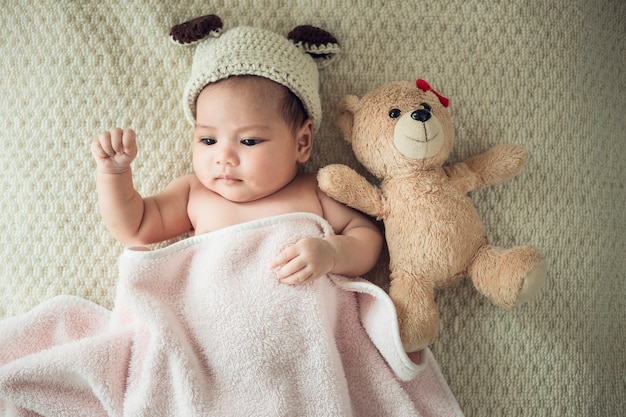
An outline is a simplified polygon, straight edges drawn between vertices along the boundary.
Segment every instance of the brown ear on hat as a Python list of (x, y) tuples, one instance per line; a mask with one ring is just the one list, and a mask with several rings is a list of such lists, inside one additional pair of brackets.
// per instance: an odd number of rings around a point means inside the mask
[(220, 33), (223, 26), (222, 20), (216, 15), (205, 15), (174, 26), (171, 30), (170, 33), (171, 38), (176, 42), (183, 45), (191, 44), (201, 40), (212, 34), (217, 35)]
[(326, 31), (317, 27), (309, 25), (302, 25), (294, 28), (286, 37), (301, 48), (315, 60), (319, 65), (327, 63), (337, 56), (340, 50), (339, 44), (337, 40), (333, 35)]

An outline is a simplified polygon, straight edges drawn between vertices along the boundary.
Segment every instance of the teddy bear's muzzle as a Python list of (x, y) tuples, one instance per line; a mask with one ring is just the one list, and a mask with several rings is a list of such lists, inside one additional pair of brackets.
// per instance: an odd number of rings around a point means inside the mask
[(398, 151), (406, 157), (413, 159), (423, 159), (435, 156), (442, 148), (445, 141), (441, 125), (436, 117), (427, 109), (418, 109), (409, 114), (406, 114), (399, 119), (394, 129), (394, 145)]

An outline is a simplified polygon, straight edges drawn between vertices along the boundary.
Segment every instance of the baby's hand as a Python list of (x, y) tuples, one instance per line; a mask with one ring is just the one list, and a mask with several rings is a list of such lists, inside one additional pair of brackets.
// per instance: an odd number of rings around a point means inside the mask
[(297, 284), (302, 283), (310, 279), (316, 279), (330, 272), (334, 265), (334, 261), (335, 251), (331, 244), (325, 240), (320, 238), (305, 238), (282, 251), (273, 261), (270, 267), (271, 269), (278, 268), (277, 273), (280, 282), (287, 284)]
[(132, 129), (124, 129), (116, 128), (108, 132), (103, 132), (91, 143), (91, 152), (97, 164), (97, 169), (102, 172), (109, 173), (119, 173), (127, 171), (137, 154), (137, 149), (135, 133)]

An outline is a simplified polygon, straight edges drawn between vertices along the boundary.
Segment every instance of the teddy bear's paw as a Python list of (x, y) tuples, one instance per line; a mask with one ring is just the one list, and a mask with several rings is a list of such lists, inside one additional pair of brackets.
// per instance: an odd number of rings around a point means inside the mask
[(545, 283), (547, 275), (547, 268), (544, 260), (542, 262), (533, 268), (526, 276), (523, 282), (515, 304), (516, 307), (525, 303), (535, 296), (543, 286)]
[(355, 174), (351, 168), (345, 165), (339, 164), (332, 164), (321, 168), (317, 174), (318, 187), (325, 193), (336, 200), (346, 203), (350, 196), (353, 192), (350, 180), (353, 175)]
[(517, 175), (522, 169), (526, 161), (526, 151), (523, 146), (508, 144), (504, 144), (495, 146), (485, 153), (471, 159), (471, 164), (476, 172), (479, 172), (484, 181), (485, 185), (494, 185), (511, 179)]
[(382, 196), (379, 189), (370, 183), (363, 177), (353, 169), (345, 165), (339, 164), (331, 164), (320, 169), (317, 174), (317, 179), (319, 188), (330, 197), (340, 202), (374, 217), (379, 217), (383, 214), (382, 201)]
[(327, 193), (331, 191), (337, 187), (336, 183), (341, 179), (341, 172), (346, 169), (344, 165), (336, 164), (332, 164), (320, 168), (317, 174), (317, 179), (319, 187), (325, 192)]
[(526, 149), (522, 146), (516, 145), (502, 145), (506, 152), (507, 156), (506, 161), (508, 164), (508, 169), (512, 172), (518, 173), (523, 167), (526, 161), (527, 155)]
[(522, 169), (526, 162), (527, 154), (526, 150), (523, 146), (508, 144), (497, 146), (495, 149), (500, 149), (502, 154), (501, 167), (502, 171), (508, 173), (508, 176), (513, 176), (518, 174)]

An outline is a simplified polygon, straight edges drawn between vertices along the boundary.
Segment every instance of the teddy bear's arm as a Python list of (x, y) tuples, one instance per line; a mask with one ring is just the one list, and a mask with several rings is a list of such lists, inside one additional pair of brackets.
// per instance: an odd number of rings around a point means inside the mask
[(453, 184), (464, 192), (469, 192), (510, 180), (518, 174), (524, 166), (526, 159), (526, 152), (524, 147), (516, 145), (498, 145), (483, 153), (451, 166), (443, 167), (446, 173)]
[(380, 219), (384, 217), (383, 200), (382, 192), (354, 170), (346, 165), (338, 164), (331, 164), (320, 169), (317, 174), (318, 186), (325, 193), (332, 198), (340, 202), (376, 218)]

